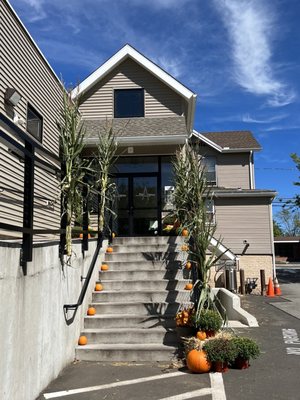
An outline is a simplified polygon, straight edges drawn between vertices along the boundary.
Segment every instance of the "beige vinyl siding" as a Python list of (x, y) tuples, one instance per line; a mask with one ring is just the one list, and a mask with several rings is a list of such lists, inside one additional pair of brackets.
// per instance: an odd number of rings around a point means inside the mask
[[(1, 0), (0, 8), (0, 113), (13, 120), (14, 110), (20, 118), (27, 119), (27, 107), (28, 103), (41, 114), (43, 121), (42, 146), (58, 156), (59, 150), (59, 134), (56, 123), (58, 118), (62, 100), (62, 88), (59, 82), (31, 40), (15, 17), (9, 6)], [(18, 158), (9, 153), (5, 145), (0, 144), (0, 186), (18, 190), (22, 193), (16, 194), (11, 193), (7, 190), (0, 194), (0, 221), (21, 226), (23, 221), (23, 181), (24, 169)], [(34, 205), (34, 228), (59, 228), (60, 218), (60, 205), (58, 201), (53, 209), (48, 206), (45, 200), (38, 198), (42, 196), (57, 200), (57, 179), (48, 173), (35, 168)], [(16, 107), (12, 107), (4, 101), (5, 90), (9, 87), (14, 88), (23, 96)], [(14, 133), (4, 124), (0, 124), (0, 128), (16, 139)], [(16, 126), (21, 129), (31, 138), (30, 134), (26, 132), (26, 124)]]
[(219, 153), (217, 160), (217, 182), (219, 187), (250, 189), (250, 180), (249, 157), (249, 153), (237, 153), (221, 154)]
[(221, 187), (230, 188), (235, 188), (250, 189), (250, 174), (249, 157), (249, 153), (221, 153), (213, 149), (207, 145), (204, 145), (199, 148), (199, 154), (203, 155), (212, 156), (216, 157), (216, 170), (217, 186)]
[(254, 254), (272, 254), (272, 244), (271, 229), (269, 207), (270, 202), (268, 198), (258, 198), (254, 199), (250, 198), (233, 198), (229, 199), (225, 198), (215, 199), (215, 207), (217, 228), (216, 237), (222, 236), (223, 240), (223, 244), (231, 249), (236, 254), (241, 254), (244, 247), (243, 241), (246, 240), (250, 245), (246, 252), (247, 255)]
[(180, 96), (131, 59), (127, 59), (116, 68), (82, 97), (81, 102), (80, 110), (84, 119), (110, 118), (114, 118), (114, 89), (141, 88), (145, 88), (145, 117), (163, 117), (183, 115), (183, 100)]

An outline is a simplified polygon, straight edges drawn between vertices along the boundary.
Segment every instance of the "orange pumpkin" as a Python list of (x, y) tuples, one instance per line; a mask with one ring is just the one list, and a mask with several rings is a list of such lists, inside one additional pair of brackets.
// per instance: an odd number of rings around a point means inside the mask
[(193, 288), (193, 284), (192, 283), (188, 283), (187, 285), (186, 283), (185, 290), (191, 290)]
[(101, 271), (105, 271), (109, 270), (109, 266), (106, 264), (102, 264), (101, 267)]
[(205, 373), (210, 371), (211, 367), (211, 363), (207, 360), (206, 356), (206, 352), (202, 350), (199, 351), (195, 349), (193, 349), (188, 353), (186, 361), (187, 361), (187, 365), (189, 370), (196, 373)]
[(187, 237), (189, 233), (187, 229), (183, 229), (182, 232), (182, 236)]
[(108, 253), (112, 253), (113, 252), (113, 248), (112, 247), (108, 247), (106, 251)]
[(187, 261), (185, 267), (187, 270), (190, 270), (192, 266), (192, 263), (189, 261)]
[(87, 311), (87, 315), (92, 316), (96, 314), (96, 309), (93, 307), (89, 307)]
[(103, 289), (103, 285), (100, 283), (96, 283), (95, 287), (95, 291), (102, 291)]
[(82, 335), (82, 336), (79, 337), (78, 344), (81, 345), (86, 345), (88, 341), (87, 342), (87, 337)]
[(196, 335), (197, 339), (201, 340), (201, 341), (206, 339), (207, 336), (205, 331), (198, 331)]

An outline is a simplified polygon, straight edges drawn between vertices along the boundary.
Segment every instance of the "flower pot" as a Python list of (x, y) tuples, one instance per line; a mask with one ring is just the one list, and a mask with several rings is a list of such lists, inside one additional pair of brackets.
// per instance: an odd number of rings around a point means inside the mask
[(206, 330), (208, 331), (205, 331), (207, 337), (214, 337), (216, 333), (217, 332), (210, 330)]
[(238, 357), (235, 361), (233, 366), (235, 367), (233, 368), (240, 369), (245, 369), (249, 368), (250, 364), (249, 365), (249, 360)]
[(213, 362), (213, 368), (214, 372), (218, 372), (223, 373), (228, 371), (229, 369), (228, 364), (227, 362), (217, 361), (215, 362)]

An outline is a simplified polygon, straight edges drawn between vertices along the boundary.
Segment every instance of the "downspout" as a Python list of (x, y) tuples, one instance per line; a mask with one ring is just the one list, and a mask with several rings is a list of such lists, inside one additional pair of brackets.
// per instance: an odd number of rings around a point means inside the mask
[(249, 157), (249, 171), (250, 185), (250, 189), (254, 189), (254, 179), (253, 162), (253, 152), (254, 151), (250, 150)]
[(274, 238), (273, 225), (273, 218), (272, 207), (272, 203), (270, 203), (269, 206), (270, 222), (271, 240), (272, 255), (273, 273), (273, 278), (277, 277), (276, 276), (276, 271), (275, 254)]

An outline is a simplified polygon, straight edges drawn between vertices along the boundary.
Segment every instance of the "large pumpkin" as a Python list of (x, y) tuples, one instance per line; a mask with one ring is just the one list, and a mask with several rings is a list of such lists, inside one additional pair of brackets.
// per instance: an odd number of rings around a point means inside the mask
[(207, 360), (206, 353), (204, 350), (198, 350), (194, 349), (189, 352), (186, 359), (188, 368), (191, 371), (197, 373), (205, 373), (210, 371), (211, 367), (211, 363)]

